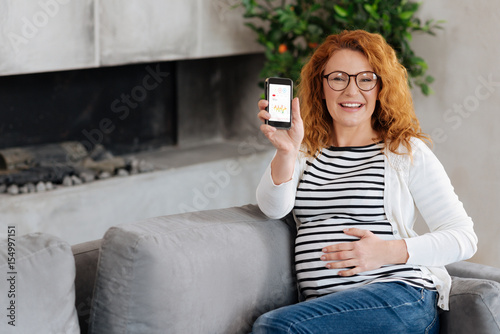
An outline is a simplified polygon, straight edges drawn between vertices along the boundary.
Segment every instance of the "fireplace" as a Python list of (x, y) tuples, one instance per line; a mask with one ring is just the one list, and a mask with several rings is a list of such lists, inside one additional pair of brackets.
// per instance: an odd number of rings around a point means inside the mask
[[(144, 64), (0, 77), (0, 98), (3, 110), (0, 132), (0, 191), (15, 195), (32, 192), (51, 190), (59, 185), (75, 185), (113, 176), (139, 172), (141, 162), (130, 159), (122, 159), (114, 157), (168, 145), (175, 145), (177, 140), (176, 81), (176, 62), (156, 62)], [(142, 171), (149, 171), (153, 168), (142, 168)]]
[(3, 110), (0, 131), (0, 191), (12, 194), (25, 193), (52, 189), (60, 184), (70, 185), (111, 176), (154, 170), (143, 160), (136, 160), (132, 155), (167, 147), (180, 148), (205, 144), (212, 141), (241, 138), (255, 130), (255, 119), (249, 119), (245, 110), (253, 110), (255, 103), (243, 105), (253, 93), (255, 102), (258, 97), (257, 74), (262, 62), (262, 55), (249, 55), (193, 60), (158, 62), (109, 67), (0, 77), (0, 98)]
[[(0, 221), (16, 223), (21, 233), (44, 232), (58, 235), (72, 244), (102, 237), (107, 228), (115, 224), (135, 221), (153, 216), (247, 204), (254, 201), (255, 186), (270, 159), (271, 149), (259, 131), (256, 104), (262, 93), (257, 84), (264, 58), (261, 53), (211, 58), (156, 62), (97, 68), (6, 76), (0, 77), (0, 98), (2, 105), (0, 132), (0, 177), (13, 172), (8, 162), (1, 158), (2, 153), (14, 149), (23, 149), (37, 158), (29, 159), (31, 166), (21, 164), (20, 169), (48, 167), (51, 172), (65, 170), (71, 178), (72, 187), (59, 179), (46, 188), (33, 181), (15, 196), (7, 193), (8, 184), (0, 187)], [(102, 177), (97, 174), (86, 180), (78, 174), (74, 162), (86, 159), (90, 154), (94, 163), (106, 163), (111, 159), (122, 167), (113, 170), (112, 177)], [(141, 163), (144, 173), (131, 173), (133, 160), (137, 168)], [(54, 152), (49, 159), (39, 161), (43, 151)], [(64, 160), (71, 163), (69, 169), (61, 167)], [(67, 155), (68, 146), (73, 153)]]

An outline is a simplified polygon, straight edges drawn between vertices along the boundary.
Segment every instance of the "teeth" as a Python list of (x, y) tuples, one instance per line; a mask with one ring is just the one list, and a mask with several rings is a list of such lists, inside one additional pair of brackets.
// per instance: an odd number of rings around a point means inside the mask
[(345, 104), (340, 104), (344, 107), (357, 108), (361, 106), (361, 104), (353, 103), (343, 103)]

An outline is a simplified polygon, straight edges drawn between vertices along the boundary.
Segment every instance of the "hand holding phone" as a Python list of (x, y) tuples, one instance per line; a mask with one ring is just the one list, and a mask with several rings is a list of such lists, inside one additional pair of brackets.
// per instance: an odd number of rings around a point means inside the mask
[(293, 80), (286, 78), (267, 78), (265, 82), (265, 97), (268, 102), (267, 111), (271, 114), (271, 118), (265, 123), (279, 129), (290, 129), (292, 120), (292, 113), (293, 85)]

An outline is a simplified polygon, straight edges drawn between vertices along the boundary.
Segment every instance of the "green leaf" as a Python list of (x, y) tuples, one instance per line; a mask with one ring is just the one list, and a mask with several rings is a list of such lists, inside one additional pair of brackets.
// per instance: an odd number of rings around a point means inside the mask
[(364, 8), (370, 15), (372, 17), (377, 20), (378, 20), (380, 19), (380, 15), (378, 14), (376, 10), (376, 6), (372, 5), (374, 6), (368, 4), (364, 4)]
[(339, 16), (344, 18), (348, 16), (348, 12), (347, 10), (343, 8), (338, 5), (334, 5), (334, 10)]
[(432, 91), (431, 91), (430, 87), (426, 84), (421, 84), (419, 85), (423, 94), (427, 96), (431, 94)]
[(411, 58), (411, 62), (419, 66), (423, 69), (427, 69), (428, 67), (427, 63), (420, 57), (415, 57), (415, 56)]
[(409, 20), (414, 14), (414, 12), (412, 11), (407, 11), (400, 13), (399, 16), (402, 20)]
[(404, 37), (409, 41), (411, 42), (412, 40), (412, 34), (410, 32), (406, 31), (404, 32), (403, 33)]

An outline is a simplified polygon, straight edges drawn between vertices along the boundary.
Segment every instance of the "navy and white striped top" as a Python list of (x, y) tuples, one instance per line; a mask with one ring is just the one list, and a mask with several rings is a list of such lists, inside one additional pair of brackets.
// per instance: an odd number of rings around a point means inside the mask
[(295, 264), (300, 290), (307, 299), (374, 282), (401, 281), (416, 286), (434, 289), (434, 285), (430, 277), (416, 266), (406, 265), (388, 265), (376, 270), (368, 271), (349, 277), (337, 276), (339, 269), (329, 269), (325, 267), (327, 262), (320, 260), (322, 248), (333, 244), (354, 241), (358, 238), (344, 234), (343, 229), (353, 227), (369, 230), (384, 240), (395, 240), (391, 224), (386, 217), (384, 209), (384, 156), (379, 143), (361, 147), (327, 148), (312, 162), (308, 162), (297, 189), (294, 211), (295, 217), (300, 222), (295, 245)]

